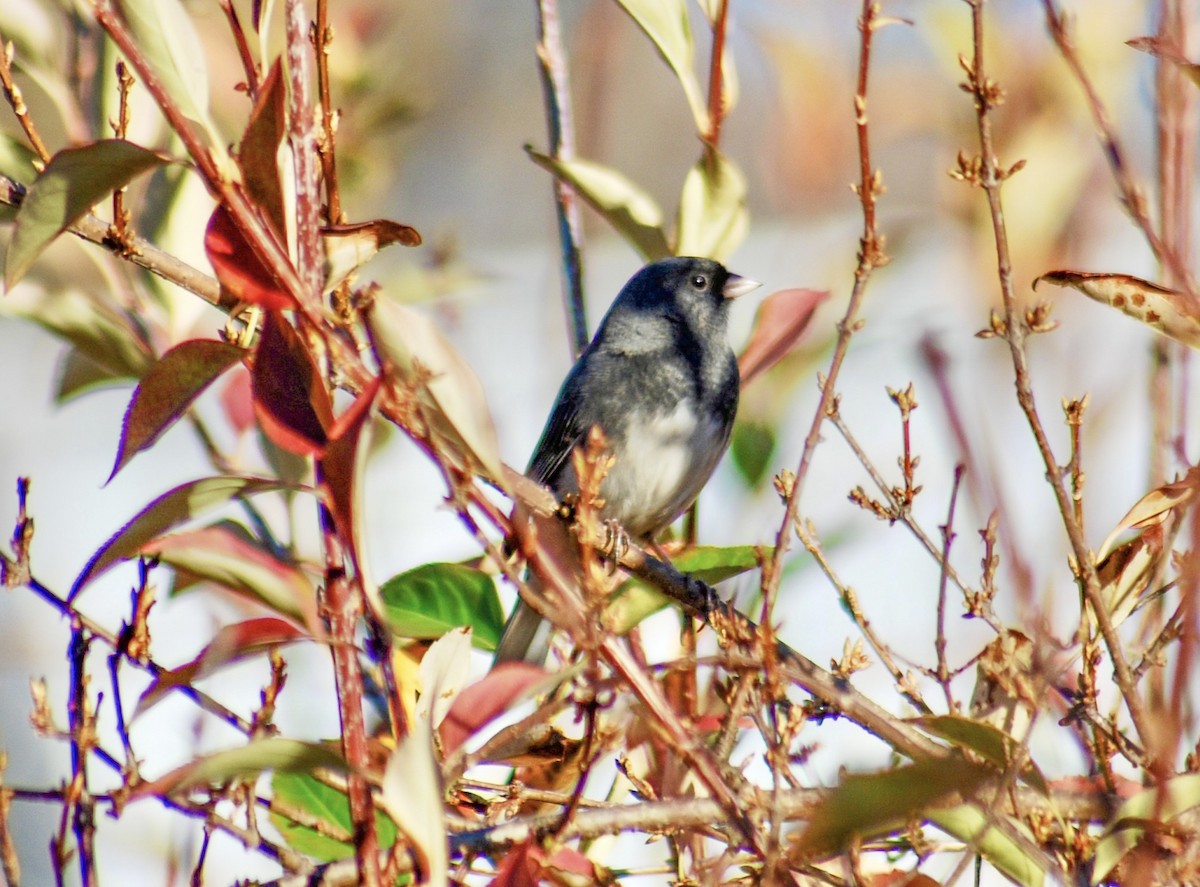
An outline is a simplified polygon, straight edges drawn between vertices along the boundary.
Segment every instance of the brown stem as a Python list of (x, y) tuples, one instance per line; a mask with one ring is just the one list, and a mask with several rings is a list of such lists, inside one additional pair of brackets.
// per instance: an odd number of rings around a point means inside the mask
[(231, 0), (219, 0), (219, 4), (228, 21), (246, 78), (246, 90), (252, 101), (257, 97), (259, 86), (259, 72), (248, 44), (245, 33), (236, 10)]
[(828, 371), (820, 381), (821, 395), (805, 441), (794, 479), (787, 492), (784, 515), (777, 534), (770, 570), (764, 572), (777, 587), (799, 509), (799, 502), (816, 448), (821, 438), (821, 428), (836, 400), (836, 384), (852, 338), (860, 325), (859, 314), (865, 295), (867, 281), (875, 269), (887, 263), (883, 239), (876, 227), (876, 199), (882, 189), (882, 176), (872, 168), (871, 162), (867, 108), (867, 91), (874, 23), (879, 10), (874, 0), (863, 0), (858, 24), (860, 35), (857, 81), (854, 102), (860, 178), (855, 187), (862, 208), (863, 224), (854, 282), (846, 310), (838, 326), (838, 334)]
[(315, 49), (318, 90), (322, 116), (322, 135), (318, 145), (324, 179), (327, 205), (327, 220), (332, 226), (346, 222), (341, 206), (340, 188), (338, 181), (336, 159), (336, 132), (338, 115), (332, 104), (328, 61), (333, 32), (328, 22), (328, 0), (317, 0), (316, 21), (313, 33), (313, 44)]
[(723, 61), (727, 30), (728, 6), (729, 0), (720, 0), (715, 19), (712, 23), (712, 45), (709, 68), (708, 107), (709, 127), (704, 136), (705, 145), (710, 156), (718, 152), (722, 126), (727, 110), (724, 99), (723, 72)]
[(325, 583), (320, 597), (323, 614), (328, 621), (341, 728), (343, 754), (352, 769), (348, 779), (348, 792), (359, 883), (372, 887), (380, 887), (381, 878), (374, 808), (370, 787), (363, 776), (370, 764), (363, 708), (363, 679), (355, 638), (361, 607), (361, 599), (345, 571), (345, 559), (332, 516), (325, 507), (320, 507), (325, 556)]
[[(122, 19), (113, 8), (110, 0), (93, 0), (94, 16), (132, 66), (166, 118), (170, 127), (180, 138), (208, 187), (228, 209), (236, 226), (282, 287), (296, 302), (300, 310), (315, 328), (322, 313), (319, 298), (319, 279), (315, 287), (302, 283), (285, 250), (259, 218), (245, 194), (222, 170), (207, 142), (162, 84)], [(307, 218), (300, 218), (297, 223), (303, 223), (305, 238), (312, 239)], [(304, 248), (311, 249), (311, 242)]]
[(307, 36), (309, 24), (302, 0), (287, 0), (285, 5), (287, 66), (291, 77), (288, 112), (290, 141), (295, 163), (296, 205), (296, 265), (307, 299), (302, 304), (320, 305), (323, 261), (320, 237), (320, 204), (316, 130), (311, 91), (311, 68), (310, 46)]
[(945, 626), (950, 554), (950, 550), (956, 535), (953, 529), (958, 496), (965, 471), (963, 464), (955, 465), (950, 501), (948, 506), (946, 522), (941, 528), (943, 543), (940, 561), (941, 567), (939, 577), (935, 646), (937, 679), (942, 686), (948, 712), (954, 713), (955, 708), (951, 686), (951, 676), (946, 657), (947, 641)]
[(986, 197), (996, 251), (997, 273), (1004, 309), (1007, 341), (1014, 370), (1017, 399), (1029, 425), (1045, 467), (1073, 553), (1079, 566), (1081, 587), (1087, 603), (1093, 610), (1112, 662), (1118, 685), (1143, 746), (1151, 739), (1150, 724), (1121, 645), (1101, 596), (1093, 558), (1075, 518), (1073, 505), (1037, 410), (1024, 344), (1027, 331), (1017, 304), (1001, 197), (1001, 185), (1005, 175), (999, 167), (992, 130), (992, 112), (1002, 94), (996, 84), (987, 77), (984, 56), (984, 0), (965, 0), (971, 8), (973, 51), (968, 74), (968, 91), (974, 96), (980, 151), (980, 168), (978, 183)]
[[(575, 157), (574, 132), (568, 72), (559, 24), (557, 0), (537, 0), (538, 45), (537, 54), (542, 84), (550, 146), (550, 156), (562, 160), (571, 160)], [(566, 304), (573, 355), (577, 356), (589, 342), (582, 276), (582, 224), (578, 197), (570, 184), (556, 177), (554, 181), (555, 205), (564, 278), (564, 300)]]
[(28, 112), (20, 89), (13, 80), (11, 67), (13, 47), (12, 43), (4, 41), (3, 35), (0, 35), (0, 86), (17, 119), (30, 143), (43, 165), (48, 162), (51, 156)]
[(68, 805), (72, 810), (72, 830), (74, 834), (82, 887), (98, 884), (94, 840), (95, 805), (90, 793), (87, 763), (95, 743), (95, 718), (91, 711), (87, 690), (88, 679), (86, 663), (90, 640), (79, 618), (73, 620), (69, 652), (70, 674), (70, 695), (68, 706), (72, 775), (68, 790)]

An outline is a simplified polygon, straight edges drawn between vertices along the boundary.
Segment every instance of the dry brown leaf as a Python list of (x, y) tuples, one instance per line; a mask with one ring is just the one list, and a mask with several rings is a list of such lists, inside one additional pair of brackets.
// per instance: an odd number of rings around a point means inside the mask
[(1074, 288), (1095, 300), (1111, 306), (1168, 336), (1190, 347), (1200, 349), (1200, 309), (1185, 294), (1130, 275), (1060, 270), (1048, 272), (1035, 279), (1034, 288), (1042, 281)]

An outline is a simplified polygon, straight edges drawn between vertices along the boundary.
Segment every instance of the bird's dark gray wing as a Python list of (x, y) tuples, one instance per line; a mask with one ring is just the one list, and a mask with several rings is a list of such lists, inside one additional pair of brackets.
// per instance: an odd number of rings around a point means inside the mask
[(586, 404), (581, 396), (581, 383), (585, 361), (581, 360), (570, 372), (560, 391), (555, 405), (529, 463), (526, 474), (532, 480), (554, 489), (558, 478), (575, 448), (583, 443), (591, 422), (587, 418)]

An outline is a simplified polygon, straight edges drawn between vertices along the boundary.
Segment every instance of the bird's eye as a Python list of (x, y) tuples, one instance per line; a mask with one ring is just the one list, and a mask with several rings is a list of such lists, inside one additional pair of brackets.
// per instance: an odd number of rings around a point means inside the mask
[(695, 289), (702, 290), (708, 287), (708, 277), (698, 274), (691, 277), (691, 283)]

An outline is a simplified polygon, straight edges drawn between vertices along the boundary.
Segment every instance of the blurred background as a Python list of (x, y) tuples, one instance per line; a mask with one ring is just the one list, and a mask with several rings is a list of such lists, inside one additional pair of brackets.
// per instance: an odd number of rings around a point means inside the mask
[[(417, 227), (426, 243), (383, 253), (360, 276), (430, 312), (482, 379), (506, 461), (523, 467), (570, 360), (549, 175), (529, 161), (523, 145), (546, 149), (546, 123), (536, 61), (534, 4), (488, 0), (361, 0), (332, 4), (334, 102), (343, 111), (337, 145), (345, 208), (352, 221), (385, 216)], [(949, 177), (959, 151), (977, 152), (973, 108), (956, 58), (970, 52), (969, 7), (957, 0), (892, 1), (882, 11), (898, 21), (876, 33), (868, 108), (874, 162), (887, 184), (878, 209), (892, 263), (876, 272), (839, 387), (842, 416), (889, 481), (898, 483), (901, 425), (885, 389), (915, 384), (914, 447), (920, 458), (916, 516), (934, 538), (947, 513), (954, 465), (967, 462), (952, 560), (971, 582), (979, 578), (979, 530), (993, 509), (1002, 509), (999, 613), (1014, 626), (1039, 624), (1067, 641), (1078, 606), (1054, 501), (1014, 394), (1007, 347), (975, 336), (999, 301), (993, 245), (981, 193)], [(749, 234), (727, 264), (773, 290), (807, 286), (831, 292), (798, 351), (745, 393), (739, 419), (765, 431), (755, 467), (727, 457), (700, 502), (700, 540), (713, 543), (771, 544), (783, 515), (770, 476), (796, 464), (853, 277), (862, 214), (849, 185), (858, 176), (852, 95), (857, 71), (857, 4), (824, 0), (731, 0), (730, 42), (739, 91), (721, 145), (748, 179)], [(0, 304), (0, 525), (16, 517), (15, 478), (32, 478), (33, 565), (40, 582), (63, 594), (94, 550), (152, 497), (212, 471), (196, 438), (181, 424), (107, 485), (131, 386), (104, 386), (58, 401), (66, 346), (25, 316), (62, 290), (87, 296), (129, 286), (129, 272), (85, 244), (64, 237)], [(1146, 245), (1123, 213), (1077, 85), (1046, 35), (1039, 2), (1016, 0), (989, 6), (989, 72), (1008, 92), (996, 116), (1002, 164), (1027, 161), (1003, 192), (1019, 298), (1033, 302), (1032, 279), (1054, 267), (1155, 275)], [(1095, 547), (1149, 485), (1148, 372), (1152, 333), (1075, 293), (1043, 288), (1061, 328), (1029, 342), (1037, 397), (1061, 462), (1069, 457), (1060, 399), (1091, 396), (1084, 434), (1087, 539)], [(611, 0), (565, 0), (562, 11), (579, 155), (607, 164), (642, 186), (672, 217), (685, 174), (701, 154), (684, 96), (647, 39)], [(846, 495), (869, 479), (837, 432), (827, 424), (802, 505), (841, 575), (902, 660), (930, 666), (939, 569), (903, 527), (890, 527), (851, 505)], [(0, 747), (8, 753), (5, 785), (55, 787), (69, 771), (67, 745), (33, 737), (29, 678), (45, 676), (56, 713), (65, 722), (65, 624), (32, 594), (0, 591)], [(476, 546), (444, 503), (440, 477), (407, 439), (386, 434), (368, 472), (371, 568), (380, 579), (427, 561), (468, 558)], [(1155, 29), (1152, 3), (1069, 2), (1077, 50), (1123, 142), (1130, 170), (1154, 193), (1153, 58), (1124, 44)], [(0, 5), (0, 33), (15, 44), (18, 81), (52, 151), (67, 145), (101, 108), (63, 109), (67, 3), (8, 0)], [(155, 802), (139, 802), (102, 828), (101, 860), (132, 884), (184, 883), (196, 837), (190, 824), (164, 830)], [(778, 616), (782, 638), (820, 664), (827, 663), (856, 632), (826, 579), (794, 544)], [(203, 268), (202, 232), (212, 204), (197, 181), (175, 168), (158, 175), (133, 223), (153, 241)], [(338, 731), (328, 656), (323, 650), (293, 647), (278, 721), (289, 735), (316, 740)], [(217, 594), (165, 595), (150, 620), (165, 666), (191, 659), (239, 606)], [(243, 128), (249, 102), (233, 88), (241, 72), (217, 3), (186, 3), (204, 44), (214, 117), (232, 142)], [(135, 725), (135, 736), (162, 770), (238, 737), (168, 700)], [(585, 281), (592, 325), (641, 260), (595, 216), (586, 212)], [(814, 753), (804, 768), (812, 785), (829, 784), (839, 771), (883, 766), (889, 751), (853, 727), (829, 724), (813, 730)], [(28, 884), (46, 883), (57, 808), (18, 801), (12, 819)], [(216, 334), (224, 318), (185, 293), (161, 297), (171, 341)], [(131, 567), (113, 570), (81, 600), (93, 617), (115, 630), (128, 611)], [(254, 706), (267, 666), (256, 660), (213, 679), (209, 691), (241, 711)], [(198, 404), (249, 471), (263, 462), (252, 437), (241, 441), (225, 421), (220, 382)], [(226, 842), (208, 858), (210, 883), (273, 872)], [(992, 635), (952, 609), (949, 660), (964, 665)], [(1078, 750), (1046, 741), (1034, 755), (1050, 776), (1079, 768)], [(6, 144), (3, 173), (28, 183), (12, 114), (0, 114)], [(129, 138), (171, 148), (143, 96)], [(874, 667), (854, 682), (880, 700), (895, 700), (886, 671)], [(732, 339), (740, 347), (752, 325), (757, 293), (735, 306)], [(167, 207), (154, 207), (155, 189), (183, 176)], [(750, 601), (756, 578), (721, 589)], [(297, 535), (313, 534), (312, 515), (300, 516)]]

